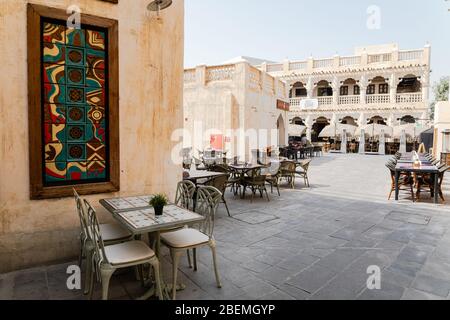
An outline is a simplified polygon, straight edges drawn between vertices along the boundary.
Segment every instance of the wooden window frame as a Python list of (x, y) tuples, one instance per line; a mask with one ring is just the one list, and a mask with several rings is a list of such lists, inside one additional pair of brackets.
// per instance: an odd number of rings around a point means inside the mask
[(66, 21), (69, 16), (65, 10), (58, 9), (40, 5), (27, 4), (27, 38), (28, 60), (28, 99), (29, 103), (28, 112), (29, 144), (30, 198), (35, 200), (68, 197), (73, 196), (73, 187), (82, 195), (116, 192), (120, 190), (120, 158), (119, 135), (119, 63), (118, 40), (118, 21), (111, 19), (85, 14), (81, 14), (81, 23), (108, 29), (108, 53), (109, 61), (108, 65), (109, 83), (108, 99), (109, 139), (109, 182), (77, 184), (65, 186), (46, 187), (44, 183), (42, 154), (44, 145), (42, 139), (43, 125), (41, 121), (43, 117), (41, 103), (42, 96), (41, 89), (42, 82), (41, 41), (42, 34), (41, 25), (41, 18), (57, 19)]
[(360, 94), (360, 89), (359, 85), (355, 85), (353, 89), (354, 96), (355, 95), (360, 95), (361, 93)]
[(374, 95), (376, 92), (376, 86), (374, 84), (370, 84), (367, 88), (367, 94), (370, 95)]
[(379, 84), (379, 94), (389, 94), (389, 85), (387, 84)]
[(340, 89), (340, 96), (348, 96), (349, 94), (349, 87), (347, 86), (341, 86)]

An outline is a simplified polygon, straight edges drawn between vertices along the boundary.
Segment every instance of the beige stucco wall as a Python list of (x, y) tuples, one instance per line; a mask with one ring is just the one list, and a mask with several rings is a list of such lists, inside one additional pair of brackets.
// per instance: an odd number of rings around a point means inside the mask
[[(120, 88), (120, 140), (121, 162), (121, 195), (132, 195), (156, 192), (165, 192), (172, 196), (177, 182), (181, 177), (181, 169), (173, 164), (170, 157), (171, 151), (175, 144), (170, 139), (173, 130), (182, 127), (183, 50), (184, 34), (184, 0), (175, 0), (173, 5), (161, 13), (163, 23), (158, 23), (145, 9), (150, 0), (120, 0), (118, 5), (92, 0), (0, 0), (0, 58), (1, 62), (0, 84), (0, 273), (17, 269), (76, 257), (78, 250), (78, 223), (73, 198), (44, 201), (29, 201), (29, 180), (27, 100), (27, 85), (26, 6), (28, 2), (66, 9), (68, 5), (76, 4), (85, 13), (119, 20)], [(99, 198), (110, 197), (114, 194), (87, 197), (97, 208)], [(102, 221), (110, 218), (106, 215), (101, 214)]]
[[(266, 73), (262, 73), (247, 62), (240, 62), (233, 65), (233, 71), (230, 76), (223, 75), (211, 80), (206, 79), (208, 70), (226, 68), (228, 65), (211, 67), (199, 66), (195, 69), (195, 79), (189, 78), (184, 87), (184, 124), (186, 131), (184, 143), (186, 147), (193, 147), (195, 152), (210, 147), (210, 134), (221, 134), (230, 138), (230, 142), (225, 143), (225, 149), (229, 151), (229, 156), (234, 155), (240, 156), (242, 160), (250, 160), (250, 149), (263, 148), (273, 145), (278, 145), (277, 136), (272, 139), (271, 130), (277, 130), (277, 121), (281, 115), (285, 128), (287, 128), (288, 112), (277, 109), (277, 99), (287, 101), (287, 91), (282, 88), (278, 81)], [(251, 73), (256, 71), (262, 75), (258, 84), (252, 83)], [(267, 85), (272, 80), (275, 84), (274, 90), (268, 90)], [(280, 141), (287, 142), (287, 130), (281, 133), (284, 137)], [(247, 138), (243, 139), (243, 133), (247, 133)], [(250, 139), (253, 132), (256, 139)], [(264, 131), (267, 131), (267, 140), (265, 136)], [(194, 68), (185, 72), (193, 72)]]
[(440, 159), (440, 155), (443, 150), (443, 136), (442, 132), (446, 130), (450, 130), (450, 102), (438, 102), (435, 107), (435, 123), (434, 121), (435, 134), (437, 134), (434, 139), (434, 153), (437, 158)]

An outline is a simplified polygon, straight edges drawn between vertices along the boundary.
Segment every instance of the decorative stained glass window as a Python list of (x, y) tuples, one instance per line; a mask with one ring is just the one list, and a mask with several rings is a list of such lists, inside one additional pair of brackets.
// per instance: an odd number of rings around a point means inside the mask
[(42, 150), (43, 162), (43, 186), (75, 185), (83, 183), (104, 182), (109, 180), (108, 159), (109, 138), (108, 133), (108, 78), (106, 74), (108, 69), (107, 38), (108, 30), (96, 27), (83, 26), (79, 29), (70, 29), (66, 27), (66, 21), (43, 19), (41, 27), (42, 33), (41, 43), (42, 55), (42, 112), (43, 146)]

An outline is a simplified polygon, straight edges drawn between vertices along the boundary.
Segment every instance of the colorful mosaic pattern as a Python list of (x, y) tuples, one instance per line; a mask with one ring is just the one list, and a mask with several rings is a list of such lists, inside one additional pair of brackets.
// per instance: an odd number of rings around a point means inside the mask
[(107, 82), (105, 78), (106, 60), (106, 32), (88, 29), (66, 29), (64, 21), (60, 24), (53, 22), (44, 22), (42, 35), (43, 47), (42, 57), (43, 65), (43, 122), (45, 147), (43, 151), (45, 160), (44, 181), (45, 185), (69, 185), (81, 182), (85, 183), (106, 181), (108, 169), (107, 156), (107, 111), (106, 98)]

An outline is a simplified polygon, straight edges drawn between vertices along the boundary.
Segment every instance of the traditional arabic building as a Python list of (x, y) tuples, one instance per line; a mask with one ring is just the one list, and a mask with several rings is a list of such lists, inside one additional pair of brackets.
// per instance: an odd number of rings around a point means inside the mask
[(423, 49), (411, 50), (400, 50), (397, 44), (389, 44), (356, 48), (353, 56), (338, 56), (322, 59), (315, 59), (311, 57), (305, 60), (295, 61), (286, 61), (278, 63), (264, 63), (257, 67), (285, 82), (289, 91), (290, 103), (289, 121), (293, 124), (306, 126), (306, 132), (309, 139), (314, 142), (319, 140), (319, 135), (324, 127), (332, 123), (363, 125), (370, 123), (380, 123), (392, 126), (407, 123), (417, 123), (417, 126), (425, 126), (428, 119), (430, 78), (430, 64), (431, 48), (428, 44)]

